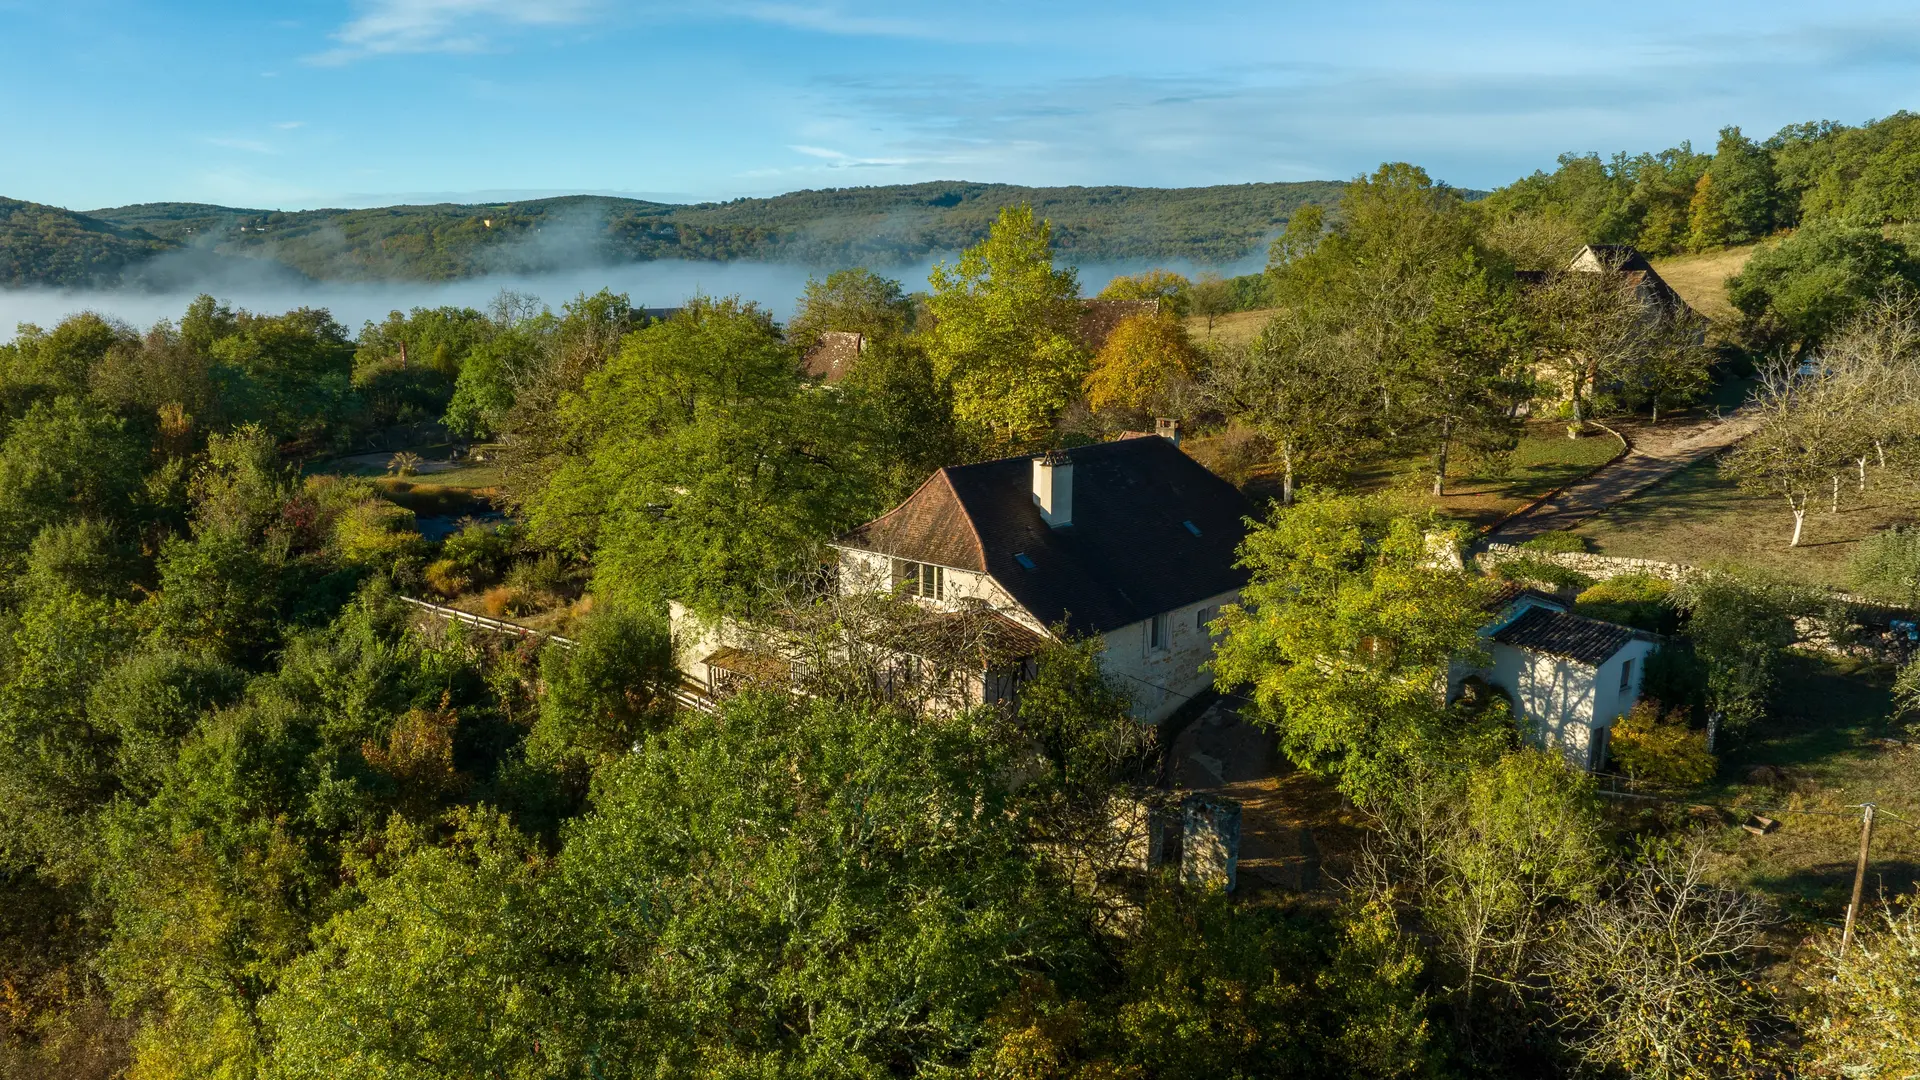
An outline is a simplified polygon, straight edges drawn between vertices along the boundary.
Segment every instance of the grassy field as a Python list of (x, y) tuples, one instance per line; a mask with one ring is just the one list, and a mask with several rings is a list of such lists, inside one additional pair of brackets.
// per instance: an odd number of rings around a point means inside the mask
[(1920, 520), (1920, 499), (1911, 493), (1877, 493), (1871, 486), (1864, 496), (1856, 496), (1843, 485), (1840, 513), (1830, 514), (1819, 500), (1808, 512), (1801, 546), (1787, 548), (1792, 528), (1791, 512), (1783, 498), (1742, 492), (1709, 460), (1686, 468), (1663, 483), (1583, 523), (1574, 531), (1591, 539), (1594, 550), (1604, 554), (1695, 564), (1731, 563), (1774, 570), (1803, 581), (1844, 586), (1847, 562), (1859, 539), (1890, 526)]
[(1210, 336), (1205, 318), (1190, 315), (1185, 321), (1185, 327), (1191, 339), (1197, 344), (1212, 342), (1231, 345), (1250, 341), (1258, 336), (1274, 313), (1273, 309), (1258, 309), (1250, 311), (1237, 312), (1215, 318)]
[(1579, 439), (1567, 439), (1563, 423), (1548, 421), (1531, 424), (1512, 451), (1475, 462), (1466, 460), (1449, 480), (1447, 494), (1436, 499), (1430, 493), (1432, 477), (1428, 458), (1397, 458), (1376, 463), (1350, 473), (1344, 488), (1361, 491), (1391, 491), (1415, 506), (1480, 526), (1490, 525), (1528, 503), (1612, 460), (1624, 447), (1618, 438), (1598, 432)]
[[(1845, 911), (1858, 846), (1861, 803), (1871, 801), (1893, 815), (1920, 824), (1920, 736), (1891, 716), (1891, 669), (1824, 655), (1790, 653), (1773, 711), (1753, 732), (1724, 755), (1718, 779), (1689, 797), (1716, 804), (1824, 813), (1772, 813), (1780, 827), (1761, 837), (1739, 828), (1745, 816), (1733, 813), (1703, 819), (1720, 827), (1715, 846), (1721, 854), (1720, 873), (1730, 880), (1773, 896), (1787, 915), (1814, 922), (1835, 922)], [(1868, 883), (1869, 894), (1911, 892), (1920, 872), (1920, 831), (1885, 816), (1875, 831)]]
[(1657, 273), (1697, 311), (1716, 322), (1729, 322), (1738, 318), (1738, 312), (1727, 302), (1725, 285), (1727, 278), (1738, 272), (1758, 245), (1747, 245), (1708, 253), (1652, 260)]

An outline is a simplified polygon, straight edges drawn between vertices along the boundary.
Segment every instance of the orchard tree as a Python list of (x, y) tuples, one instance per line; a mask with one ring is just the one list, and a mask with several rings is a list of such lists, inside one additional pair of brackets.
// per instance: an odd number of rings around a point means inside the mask
[(1211, 341), (1217, 319), (1235, 310), (1235, 297), (1233, 287), (1217, 273), (1209, 272), (1202, 275), (1190, 290), (1188, 308), (1192, 315), (1206, 319), (1208, 337)]
[(1030, 206), (1004, 208), (984, 241), (966, 250), (956, 264), (937, 263), (930, 276), (932, 294), (927, 304), (935, 320), (928, 339), (928, 352), (937, 375), (953, 386), (955, 418), (1000, 448), (1009, 449), (1044, 442), (1059, 411), (1076, 397), (1089, 359), (1076, 331), (1082, 310), (1075, 271), (1053, 267), (1050, 223), (1036, 219)]
[(1793, 361), (1783, 359), (1767, 367), (1751, 399), (1760, 424), (1723, 459), (1720, 468), (1735, 479), (1741, 488), (1757, 495), (1783, 498), (1794, 519), (1789, 548), (1800, 544), (1810, 500), (1823, 487), (1831, 487), (1837, 510), (1838, 477), (1850, 456), (1852, 441), (1864, 431), (1853, 418), (1834, 408), (1837, 396), (1823, 391), (1820, 379), (1803, 379)]
[(1564, 389), (1571, 412), (1570, 437), (1579, 437), (1591, 411), (1591, 396), (1599, 385), (1622, 379), (1659, 340), (1664, 313), (1650, 310), (1635, 278), (1612, 266), (1593, 271), (1567, 271), (1550, 275), (1544, 284), (1524, 294), (1533, 328), (1535, 355)]

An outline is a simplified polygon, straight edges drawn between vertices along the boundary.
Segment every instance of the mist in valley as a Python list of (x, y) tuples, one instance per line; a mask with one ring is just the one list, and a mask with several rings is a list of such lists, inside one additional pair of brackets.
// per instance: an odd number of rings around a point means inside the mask
[[(482, 309), (503, 289), (533, 296), (555, 309), (576, 296), (606, 288), (625, 294), (635, 307), (677, 307), (694, 295), (737, 296), (759, 303), (781, 321), (789, 318), (810, 277), (822, 277), (840, 267), (753, 261), (702, 262), (667, 260), (589, 266), (532, 273), (499, 273), (445, 282), (391, 281), (315, 281), (272, 261), (185, 252), (156, 259), (123, 287), (92, 289), (0, 289), (0, 344), (14, 339), (19, 323), (49, 328), (70, 315), (88, 310), (143, 329), (162, 319), (177, 319), (195, 296), (208, 293), (236, 308), (271, 313), (302, 307), (324, 308), (356, 334), (364, 322), (382, 320), (390, 311), (452, 306)], [(1229, 276), (1257, 271), (1264, 265), (1264, 250), (1256, 250), (1229, 265), (1201, 266), (1182, 259), (1088, 262), (1077, 267), (1083, 292), (1092, 296), (1116, 276), (1160, 266), (1193, 277), (1209, 271)], [(902, 265), (872, 267), (876, 272), (900, 280), (909, 291), (925, 290), (933, 263), (956, 257), (950, 252)]]

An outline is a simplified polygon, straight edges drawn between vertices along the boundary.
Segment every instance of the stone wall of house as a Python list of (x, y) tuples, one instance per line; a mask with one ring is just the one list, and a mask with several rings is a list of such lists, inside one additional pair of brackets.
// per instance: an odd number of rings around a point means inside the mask
[(1177, 790), (1149, 789), (1116, 799), (1109, 810), (1111, 833), (1121, 841), (1118, 855), (1123, 865), (1134, 871), (1177, 870), (1184, 882), (1220, 887), (1231, 892), (1237, 883), (1242, 807), (1236, 799), (1204, 792), (1182, 796)]

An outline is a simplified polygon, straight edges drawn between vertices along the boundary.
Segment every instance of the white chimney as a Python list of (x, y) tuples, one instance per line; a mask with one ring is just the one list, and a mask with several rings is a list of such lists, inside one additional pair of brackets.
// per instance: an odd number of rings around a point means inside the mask
[(1175, 446), (1179, 446), (1181, 439), (1180, 423), (1177, 419), (1165, 418), (1156, 418), (1156, 434), (1173, 442)]
[(1033, 498), (1047, 524), (1053, 528), (1060, 528), (1071, 524), (1073, 500), (1073, 466), (1070, 457), (1061, 451), (1055, 451), (1033, 459)]

